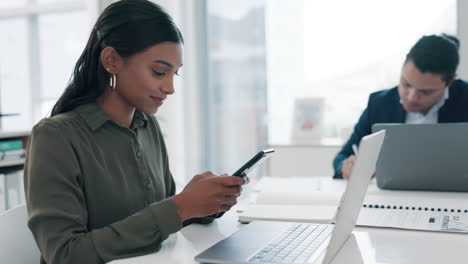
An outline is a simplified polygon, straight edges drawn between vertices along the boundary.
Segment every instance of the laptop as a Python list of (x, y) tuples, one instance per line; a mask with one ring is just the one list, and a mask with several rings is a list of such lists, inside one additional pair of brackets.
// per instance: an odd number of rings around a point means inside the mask
[(375, 170), (375, 166), (386, 131), (381, 131), (362, 138), (357, 158), (345, 191), (343, 195), (335, 217), (335, 224), (320, 224), (262, 221), (255, 221), (242, 228), (232, 235), (209, 248), (195, 257), (196, 261), (204, 263), (330, 263), (349, 237), (354, 227), (372, 175)]
[(371, 128), (374, 132), (386, 129), (386, 137), (382, 147), (381, 154), (377, 162), (376, 170), (377, 186), (383, 189), (402, 190), (445, 191), (453, 191), (468, 192), (468, 168), (467, 164), (468, 144), (468, 123), (452, 123), (448, 124), (376, 124)]

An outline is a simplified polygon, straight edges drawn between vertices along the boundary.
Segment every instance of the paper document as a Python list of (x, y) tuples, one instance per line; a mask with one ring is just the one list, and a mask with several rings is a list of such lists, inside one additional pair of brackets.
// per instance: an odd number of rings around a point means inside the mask
[(408, 229), (438, 231), (453, 232), (468, 232), (468, 214), (451, 212), (436, 212), (430, 211), (408, 210), (379, 209), (371, 208), (362, 208), (356, 225), (365, 226), (370, 226), (387, 227)]
[(357, 221), (357, 225), (362, 226), (371, 226), (432, 231), (457, 232), (468, 232), (468, 210), (465, 206), (464, 200), (460, 199), (449, 198), (430, 199), (418, 197), (414, 197), (410, 199), (401, 197), (391, 197), (379, 196), (375, 197), (369, 196), (364, 203)]

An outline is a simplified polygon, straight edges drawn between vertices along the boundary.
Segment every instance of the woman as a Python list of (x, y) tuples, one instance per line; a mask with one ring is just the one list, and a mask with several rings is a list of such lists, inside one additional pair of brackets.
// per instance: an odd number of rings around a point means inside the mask
[(229, 210), (235, 203), (245, 179), (224, 175), (219, 176), (208, 172), (195, 176), (180, 194), (175, 195), (175, 186), (170, 171), (164, 140), (157, 122), (153, 115), (168, 96), (174, 93), (173, 79), (182, 65), (183, 38), (168, 14), (158, 6), (146, 0), (122, 0), (107, 7), (98, 19), (87, 44), (75, 67), (72, 78), (63, 94), (53, 108), (51, 117), (40, 121), (33, 129), (28, 148), (28, 154), (25, 167), (25, 188), (29, 220), (28, 224), (42, 253), (41, 263), (102, 263), (117, 259), (156, 251), (169, 235), (181, 229), (184, 221)]

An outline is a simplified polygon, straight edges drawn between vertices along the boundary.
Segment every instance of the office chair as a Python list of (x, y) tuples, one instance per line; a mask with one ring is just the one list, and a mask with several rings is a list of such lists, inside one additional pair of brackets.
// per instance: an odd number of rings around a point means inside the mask
[(0, 214), (0, 262), (5, 263), (13, 264), (34, 263), (38, 263), (40, 259), (40, 252), (30, 231), (27, 225), (28, 216), (27, 215), (27, 210), (25, 205), (21, 205)]

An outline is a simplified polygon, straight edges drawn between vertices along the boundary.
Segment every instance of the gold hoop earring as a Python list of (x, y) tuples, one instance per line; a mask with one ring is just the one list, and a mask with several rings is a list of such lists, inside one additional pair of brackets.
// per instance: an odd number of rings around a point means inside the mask
[(116, 74), (112, 73), (110, 70), (110, 68), (106, 68), (107, 72), (112, 75), (111, 76), (109, 83), (109, 84), (112, 90), (115, 91), (116, 87)]
[(114, 91), (116, 90), (116, 74), (111, 73), (110, 84), (111, 89)]

